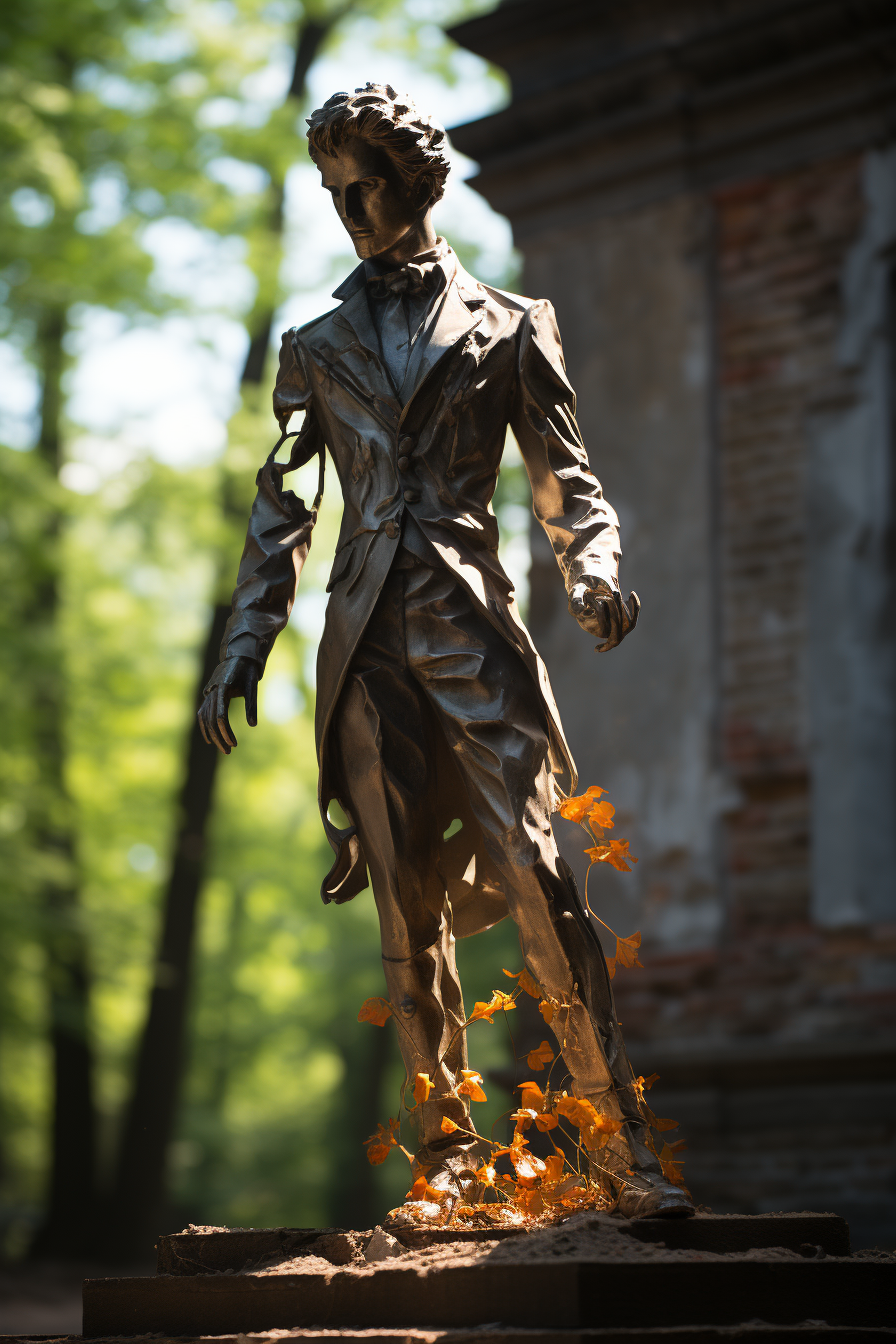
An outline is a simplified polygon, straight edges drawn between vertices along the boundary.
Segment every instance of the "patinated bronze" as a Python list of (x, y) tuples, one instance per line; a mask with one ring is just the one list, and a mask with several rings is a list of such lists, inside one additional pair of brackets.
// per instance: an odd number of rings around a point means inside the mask
[[(497, 522), (490, 508), (509, 424), (518, 442), (532, 486), (535, 513), (551, 541), (565, 583), (571, 615), (608, 651), (635, 627), (640, 604), (620, 593), (618, 522), (587, 462), (551, 304), (498, 291), (469, 276), (431, 222), (448, 170), (444, 131), (387, 87), (370, 85), (352, 94), (337, 94), (309, 118), (309, 149), (362, 263), (335, 292), (338, 308), (283, 337), (273, 408), (284, 433), (294, 412), (306, 412), (288, 463), (263, 466), (220, 659), (199, 714), (207, 740), (227, 754), (237, 744), (227, 716), (230, 698), (244, 695), (248, 723), (256, 723), (256, 688), (275, 637), (287, 622), (315, 517), (281, 482), (288, 470), (330, 449), (345, 503), (319, 657), (316, 717), (322, 819), (336, 858), (321, 888), (324, 902), (342, 903), (372, 883), (381, 925), (383, 965), (408, 1074), (430, 1073), (436, 1088), (419, 1110), (421, 1159), (429, 1165), (429, 1183), (456, 1198), (470, 1199), (477, 1162), (475, 1141), (442, 1133), (444, 1115), (472, 1129), (467, 1100), (452, 1091), (466, 1061), (463, 1034), (436, 1067), (464, 1015), (453, 943), (511, 915), (518, 925), (526, 966), (549, 995), (570, 1007), (558, 1036), (575, 1092), (625, 1124), (599, 1157), (619, 1185), (621, 1211), (632, 1216), (692, 1213), (687, 1195), (667, 1181), (644, 1141), (644, 1120), (619, 1027), (600, 943), (552, 834), (551, 814), (558, 797), (575, 789), (575, 769), (543, 665), (519, 616), (511, 584), (499, 563)], [(351, 823), (342, 830), (327, 815), (336, 799)]]

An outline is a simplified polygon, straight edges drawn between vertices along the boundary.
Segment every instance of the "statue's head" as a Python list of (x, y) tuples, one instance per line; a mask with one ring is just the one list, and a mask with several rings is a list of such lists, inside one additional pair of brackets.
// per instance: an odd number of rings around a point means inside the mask
[(360, 258), (374, 257), (395, 247), (406, 234), (426, 220), (435, 203), (441, 198), (449, 169), (444, 129), (417, 110), (409, 99), (399, 96), (390, 86), (370, 84), (352, 93), (337, 93), (308, 119), (309, 153), (321, 172), (322, 184), (331, 194), (337, 212)]

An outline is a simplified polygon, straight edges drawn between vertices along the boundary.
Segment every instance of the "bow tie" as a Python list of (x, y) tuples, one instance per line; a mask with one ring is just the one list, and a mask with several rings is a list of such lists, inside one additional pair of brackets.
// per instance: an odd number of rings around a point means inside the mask
[(393, 295), (422, 296), (433, 292), (436, 282), (436, 266), (428, 266), (425, 270), (419, 265), (411, 263), (395, 271), (381, 275), (370, 277), (367, 282), (369, 294), (375, 299), (386, 299)]

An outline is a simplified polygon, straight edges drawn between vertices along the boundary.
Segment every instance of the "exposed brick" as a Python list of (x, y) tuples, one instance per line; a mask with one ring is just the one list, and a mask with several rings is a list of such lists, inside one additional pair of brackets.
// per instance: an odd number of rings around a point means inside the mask
[(806, 755), (805, 618), (805, 417), (830, 382), (838, 377), (835, 343), (840, 317), (839, 284), (845, 256), (859, 229), (862, 211), (860, 156), (850, 156), (716, 192), (719, 360), (724, 762), (744, 801), (729, 817), (726, 826), (732, 927), (744, 931), (809, 916), (809, 779)]

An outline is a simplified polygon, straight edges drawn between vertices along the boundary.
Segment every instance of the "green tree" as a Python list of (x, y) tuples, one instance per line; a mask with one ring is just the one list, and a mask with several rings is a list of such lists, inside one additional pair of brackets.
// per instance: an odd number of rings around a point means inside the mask
[[(317, 815), (306, 642), (293, 632), (280, 641), (266, 681), (282, 672), (305, 695), (305, 712), (242, 745), (212, 806), (217, 755), (199, 743), (191, 712), (220, 642), (255, 472), (272, 437), (265, 382), (274, 314), (283, 298), (284, 199), (287, 170), (303, 152), (301, 114), (311, 62), (339, 38), (400, 45), (440, 78), (452, 77), (447, 44), (389, 0), (275, 5), (134, 0), (108, 7), (99, 0), (41, 0), (0, 18), (0, 152), (11, 192), (0, 210), (0, 276), (6, 291), (0, 332), (33, 368), (41, 395), (36, 453), (0, 452), (7, 546), (2, 553), (5, 694), (0, 741), (0, 850), (17, 904), (2, 914), (11, 952), (0, 996), (5, 1055), (20, 1067), (3, 1093), (11, 1162), (40, 1167), (28, 1131), (40, 1110), (39, 1051), (28, 1047), (44, 1030), (30, 949), (43, 948), (55, 1090), (50, 1191), (37, 1251), (81, 1254), (99, 1222), (115, 1229), (117, 1250), (144, 1250), (157, 1230), (172, 1153), (175, 1197), (195, 1214), (236, 1221), (291, 1220), (287, 1205), (302, 1188), (310, 1221), (365, 1216), (384, 1198), (359, 1145), (382, 1105), (392, 1052), (383, 1033), (371, 1048), (351, 1009), (379, 986), (375, 915), (366, 897), (335, 917), (318, 910), (316, 892), (327, 857)], [(148, 464), (128, 466), (94, 497), (73, 497), (58, 484), (71, 426), (65, 413), (66, 371), (86, 313), (109, 309), (141, 323), (190, 304), (159, 289), (146, 239), (147, 225), (173, 216), (211, 237), (241, 237), (256, 286), (246, 321), (247, 352), (227, 454), (218, 467), (184, 473)], [(198, 900), (207, 891), (207, 916), (199, 928), (199, 977), (193, 1007), (193, 1063), (178, 1126), (178, 1087), (195, 954)], [(250, 82), (289, 43), (293, 75), (283, 104), (260, 101)], [(330, 495), (303, 583), (322, 589), (337, 524), (338, 502)], [(160, 863), (147, 867), (151, 853), (172, 855), (164, 885), (159, 953), (148, 967)], [(264, 185), (255, 193), (235, 193), (220, 180), (227, 162), (253, 166)], [(111, 1218), (99, 1191), (112, 1174)], [(104, 1161), (118, 1133), (118, 1161)]]

